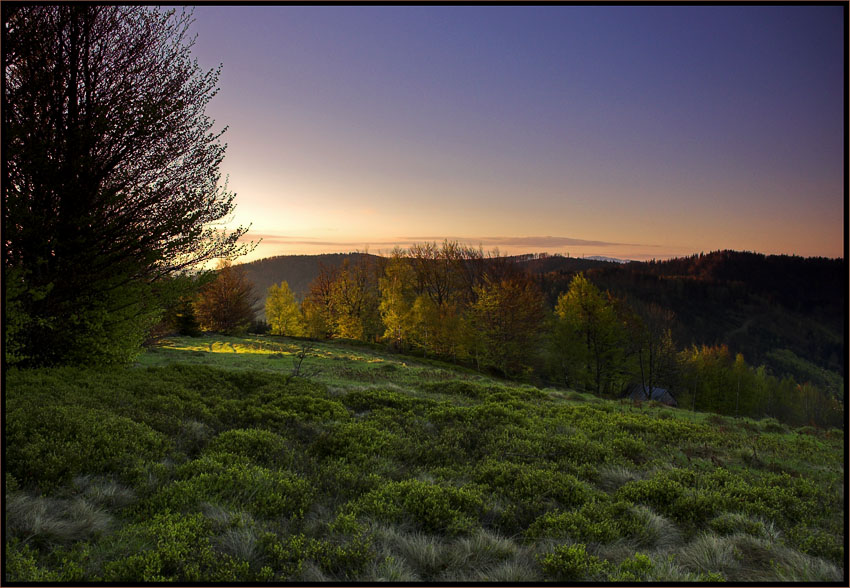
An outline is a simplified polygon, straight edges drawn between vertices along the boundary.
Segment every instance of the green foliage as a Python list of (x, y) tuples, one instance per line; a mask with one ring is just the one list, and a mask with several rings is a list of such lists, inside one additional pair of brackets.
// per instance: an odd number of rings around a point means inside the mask
[(299, 306), (287, 282), (283, 280), (280, 285), (274, 284), (268, 289), (265, 305), (265, 315), (270, 327), (271, 334), (276, 335), (299, 336), (303, 334), (302, 318)]
[(587, 553), (585, 544), (578, 543), (570, 545), (560, 545), (551, 552), (540, 555), (538, 560), (547, 579), (558, 581), (591, 581), (601, 577), (607, 568), (606, 562), (593, 555)]
[(283, 470), (272, 470), (252, 464), (246, 458), (230, 453), (213, 453), (182, 465), (176, 469), (177, 480), (163, 487), (140, 506), (140, 515), (147, 515), (165, 510), (176, 512), (190, 512), (197, 509), (205, 502), (219, 503), (244, 510), (259, 517), (293, 519), (298, 519), (302, 517), (314, 499), (315, 491), (309, 482), (290, 472)]
[(482, 350), (480, 360), (483, 365), (494, 367), (506, 376), (521, 374), (524, 369), (530, 368), (537, 349), (544, 312), (542, 296), (535, 282), (525, 276), (518, 275), (499, 280), (486, 278), (482, 284), (474, 288), (476, 299), (470, 308), (472, 327), (474, 335), (479, 341), (478, 347)]
[(263, 429), (233, 429), (222, 433), (212, 440), (208, 447), (209, 453), (213, 455), (219, 453), (226, 452), (247, 458), (256, 464), (264, 467), (287, 466), (292, 464), (293, 458), (289, 443), (284, 438), (277, 434)]
[(473, 478), (475, 482), (488, 486), (500, 496), (506, 498), (511, 506), (506, 509), (499, 518), (498, 524), (504, 531), (513, 533), (521, 530), (547, 509), (553, 507), (562, 507), (567, 508), (581, 505), (592, 498), (592, 492), (589, 486), (571, 475), (560, 471), (555, 467), (533, 467), (508, 461), (495, 460), (491, 458), (484, 461), (474, 469)]
[(116, 473), (125, 476), (130, 474), (139, 461), (157, 460), (164, 456), (170, 444), (166, 437), (147, 426), (104, 410), (69, 406), (39, 406), (25, 402), (10, 402), (6, 432), (7, 449), (5, 465), (22, 485), (39, 487), (46, 492), (69, 482), (73, 476), (80, 474)]
[(398, 411), (410, 411), (434, 406), (436, 402), (432, 400), (416, 398), (404, 393), (389, 390), (377, 389), (357, 390), (347, 393), (342, 400), (345, 406), (357, 412), (370, 411), (382, 408), (388, 408)]
[[(120, 557), (107, 562), (104, 566), (102, 582), (197, 582), (207, 579), (215, 579), (223, 571), (233, 571), (233, 563), (229, 556), (215, 553), (209, 539), (210, 527), (208, 521), (200, 514), (179, 515), (166, 511), (155, 514), (147, 521), (128, 525), (117, 532), (110, 542), (109, 550)], [(234, 580), (239, 578), (225, 578)]]
[(405, 443), (398, 435), (384, 429), (378, 424), (368, 421), (353, 421), (339, 424), (318, 437), (310, 449), (313, 454), (322, 459), (332, 459), (343, 458), (355, 464), (364, 465), (372, 462), (375, 458), (380, 456), (384, 457), (394, 455), (404, 448)]
[(582, 274), (577, 274), (571, 282), (569, 290), (559, 296), (555, 309), (557, 317), (554, 344), (560, 357), (566, 384), (592, 391), (597, 394), (619, 391), (625, 334), (624, 328), (616, 314), (614, 305)]
[(328, 527), (328, 539), (311, 539), (307, 545), (306, 552), (306, 557), (317, 563), (322, 570), (336, 578), (347, 580), (352, 580), (360, 577), (368, 565), (374, 560), (376, 553), (365, 527), (357, 522), (353, 514), (341, 513)]
[(608, 500), (595, 499), (585, 503), (578, 508), (567, 512), (557, 511), (547, 512), (532, 523), (526, 531), (526, 537), (537, 540), (543, 538), (568, 539), (579, 542), (609, 543), (617, 539), (638, 534), (642, 530), (643, 522), (634, 511), (631, 504), (624, 501), (613, 502)]
[(426, 532), (454, 535), (468, 533), (476, 526), (478, 517), (483, 507), (483, 500), (480, 490), (473, 486), (456, 487), (444, 484), (437, 484), (410, 479), (399, 482), (391, 482), (381, 488), (372, 491), (350, 504), (351, 512), (359, 516), (367, 515), (379, 520), (391, 523), (409, 523)]

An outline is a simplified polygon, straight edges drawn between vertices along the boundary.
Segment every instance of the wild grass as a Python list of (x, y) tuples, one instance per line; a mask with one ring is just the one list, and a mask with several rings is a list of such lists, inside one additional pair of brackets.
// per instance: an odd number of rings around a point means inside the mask
[(176, 338), (141, 357), (137, 366), (129, 369), (79, 369), (11, 370), (7, 375), (6, 407), (9, 441), (5, 495), (6, 581), (57, 582), (465, 582), (611, 581), (616, 582), (836, 582), (846, 573), (843, 523), (845, 504), (843, 430), (792, 429), (776, 422), (720, 417), (648, 404), (638, 407), (575, 392), (516, 385), (444, 364), (345, 344), (317, 343), (302, 365), (308, 377), (293, 377), (291, 360), (301, 342), (279, 336)]

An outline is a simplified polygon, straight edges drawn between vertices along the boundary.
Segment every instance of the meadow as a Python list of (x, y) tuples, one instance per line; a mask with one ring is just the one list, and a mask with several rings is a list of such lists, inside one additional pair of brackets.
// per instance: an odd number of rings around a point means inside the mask
[(844, 432), (838, 429), (792, 428), (773, 419), (752, 420), (600, 398), (570, 390), (542, 389), (490, 378), (456, 366), (353, 343), (319, 342), (269, 336), (171, 338), (147, 350), (132, 368), (61, 368), (6, 371), (5, 474), (6, 581), (47, 582), (399, 582), (412, 581), (833, 582), (846, 581), (845, 539)]

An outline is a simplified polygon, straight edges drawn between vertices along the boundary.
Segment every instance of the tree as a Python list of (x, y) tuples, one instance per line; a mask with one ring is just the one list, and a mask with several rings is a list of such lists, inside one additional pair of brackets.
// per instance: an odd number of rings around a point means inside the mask
[(241, 227), (229, 233), (214, 226), (234, 210), (234, 195), (221, 185), (219, 168), (225, 148), (204, 109), (216, 92), (219, 70), (201, 71), (189, 54), (193, 41), (185, 37), (192, 18), (187, 13), (164, 12), (141, 6), (4, 4), (2, 39), (5, 80), (2, 102), (4, 277), (23, 286), (12, 292), (18, 328), (11, 333), (16, 354), (30, 364), (128, 361), (162, 312), (154, 291), (158, 279), (219, 257), (234, 257), (249, 248), (236, 242), (248, 230)]
[(476, 286), (477, 299), (471, 308), (473, 329), (483, 343), (482, 347), (485, 363), (498, 369), (506, 376), (515, 375), (528, 366), (538, 346), (537, 342), (543, 317), (543, 302), (542, 295), (536, 285), (528, 276), (516, 275), (511, 278), (497, 281), (486, 279), (483, 285)]
[(332, 303), (333, 285), (337, 278), (339, 272), (337, 268), (326, 266), (320, 263), (320, 270), (318, 274), (310, 285), (310, 289), (302, 304), (302, 313), (304, 317), (305, 327), (309, 336), (315, 339), (323, 339), (330, 338), (333, 334), (334, 319), (332, 309)]
[(274, 284), (269, 288), (265, 304), (266, 318), (270, 326), (270, 332), (274, 335), (300, 336), (303, 332), (301, 312), (293, 294), (286, 281), (282, 281), (279, 285)]
[(204, 330), (230, 334), (238, 334), (247, 330), (255, 315), (253, 307), (258, 299), (253, 293), (253, 286), (247, 278), (245, 270), (240, 266), (233, 266), (230, 260), (224, 259), (219, 262), (217, 269), (217, 277), (203, 288), (195, 305), (196, 313), (201, 326)]
[(413, 287), (414, 274), (408, 260), (403, 255), (403, 251), (396, 247), (384, 270), (384, 274), (379, 280), (380, 298), (379, 309), (385, 330), (383, 336), (394, 350), (405, 350), (413, 339), (414, 329), (413, 314), (412, 309), (415, 298)]
[(559, 296), (555, 310), (561, 322), (561, 328), (566, 331), (560, 339), (570, 341), (573, 347), (564, 350), (581, 356), (585, 362), (583, 374), (575, 374), (574, 378), (583, 381), (584, 387), (598, 394), (612, 391), (617, 377), (622, 371), (624, 330), (618, 319), (612, 301), (605, 296), (581, 274), (577, 274), (572, 280), (568, 291)]
[(646, 304), (636, 303), (636, 311), (638, 325), (637, 332), (632, 332), (632, 339), (635, 347), (643, 390), (651, 391), (655, 387), (661, 385), (669, 387), (675, 372), (676, 364), (676, 351), (672, 336), (672, 329), (674, 322), (674, 313), (668, 309), (653, 303)]
[(353, 264), (345, 259), (331, 286), (330, 307), (333, 316), (334, 332), (338, 337), (372, 341), (376, 340), (382, 332), (379, 310), (379, 299), (377, 269), (370, 261), (368, 257), (360, 256)]

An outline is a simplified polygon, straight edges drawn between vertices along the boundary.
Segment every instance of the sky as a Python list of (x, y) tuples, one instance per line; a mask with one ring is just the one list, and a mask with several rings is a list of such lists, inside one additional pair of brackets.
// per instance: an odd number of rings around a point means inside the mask
[(416, 242), (454, 240), (509, 254), (541, 252), (645, 260), (727, 249), (842, 258), (844, 250), (845, 96), (844, 8), (840, 6), (689, 6), (199, 6), (194, 9), (195, 56), (204, 70), (222, 65), (219, 92), (206, 109), (228, 146), (221, 170), (238, 203), (228, 226), (252, 225), (248, 237), (263, 242), (244, 261), (275, 255), (362, 251), (381, 253)]

